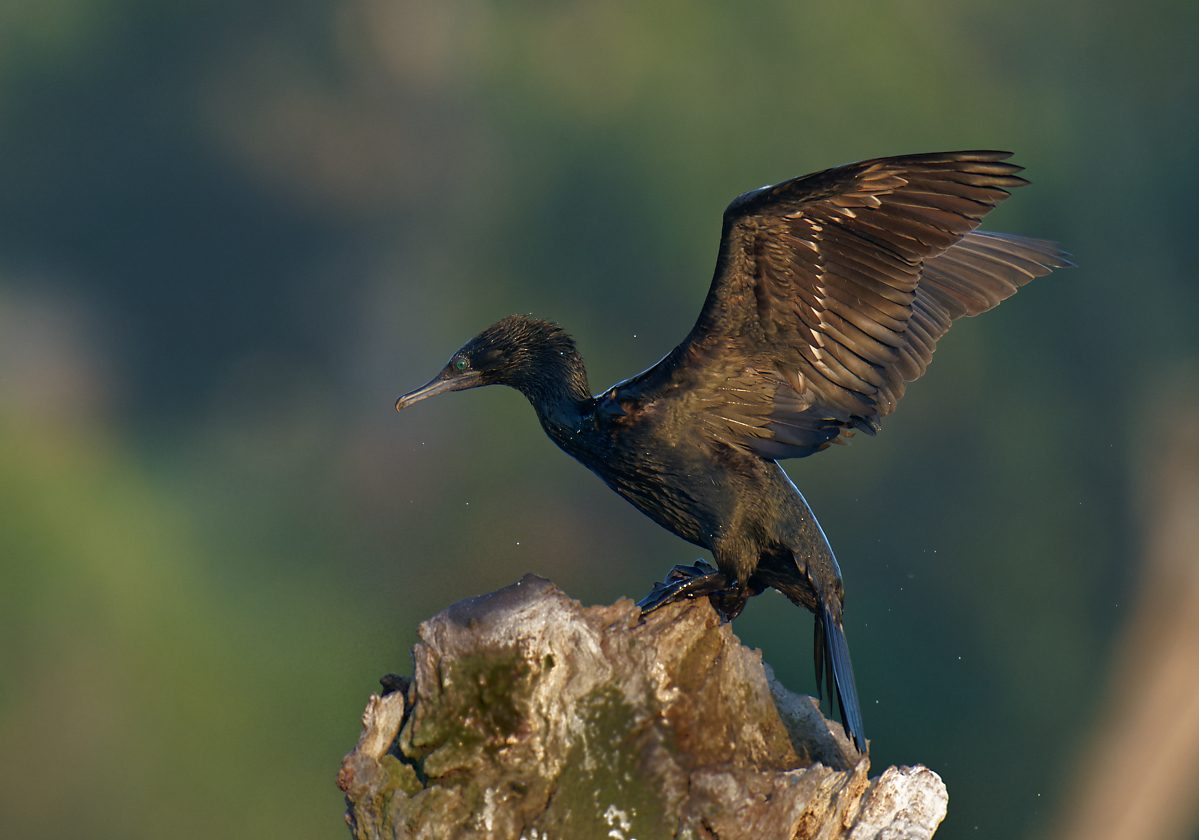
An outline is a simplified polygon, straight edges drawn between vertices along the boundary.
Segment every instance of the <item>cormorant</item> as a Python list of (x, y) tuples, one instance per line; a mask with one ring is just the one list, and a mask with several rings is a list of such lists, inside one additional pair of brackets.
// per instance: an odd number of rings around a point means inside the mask
[(862, 753), (868, 748), (843, 625), (843, 583), (837, 560), (812, 511), (777, 461), (811, 455), (860, 431), (873, 435), (903, 395), (906, 384), (924, 374), (937, 342), (956, 318), (988, 311), (1030, 280), (1072, 263), (1055, 242), (974, 230), (984, 215), (1025, 181), (1005, 151), (959, 151), (872, 159), (763, 187), (735, 198), (726, 208), (715, 275), (697, 321), (683, 342), (651, 368), (593, 397), (574, 341), (554, 323), (515, 314), (499, 321), (465, 344), (430, 382), (396, 401), (397, 411), (439, 393), (495, 384), (512, 386), (528, 397), (548, 437), (646, 515), (681, 538), (712, 552), (716, 565), (677, 566), (640, 604), (644, 613), (681, 598), (708, 596), (725, 620), (735, 618), (749, 597), (771, 586), (815, 614), (816, 683), (821, 697), (826, 673), (830, 700), (835, 691), (844, 728)]

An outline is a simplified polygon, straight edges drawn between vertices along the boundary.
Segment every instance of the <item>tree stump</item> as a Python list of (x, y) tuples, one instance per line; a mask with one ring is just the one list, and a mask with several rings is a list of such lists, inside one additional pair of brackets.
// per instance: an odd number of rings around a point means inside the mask
[(868, 759), (857, 755), (837, 724), (823, 718), (814, 699), (794, 695), (776, 681), (758, 652), (744, 647), (705, 600), (666, 606), (642, 621), (636, 606), (626, 599), (609, 606), (583, 607), (544, 579), (529, 575), (514, 585), (454, 605), (421, 625), (413, 678), (384, 677), (384, 693), (369, 700), (358, 745), (344, 760), (338, 780), (347, 800), (347, 821), (356, 840), (487, 838), (546, 840), (694, 838), (800, 838), (901, 839), (930, 838), (947, 811), (947, 793), (939, 776), (924, 767), (893, 767), (870, 780)]

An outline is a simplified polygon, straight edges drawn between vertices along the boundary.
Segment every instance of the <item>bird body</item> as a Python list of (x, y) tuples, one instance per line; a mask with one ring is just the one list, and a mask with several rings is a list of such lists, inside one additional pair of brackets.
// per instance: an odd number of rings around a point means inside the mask
[(746, 193), (726, 208), (715, 276), (696, 324), (684, 341), (653, 367), (593, 397), (576, 344), (557, 324), (525, 316), (510, 316), (489, 327), (461, 348), (433, 381), (396, 401), (398, 410), (439, 393), (496, 383), (512, 386), (527, 396), (548, 436), (639, 510), (672, 533), (712, 552), (716, 565), (679, 566), (640, 603), (645, 612), (681, 598), (708, 596), (725, 619), (735, 618), (750, 597), (771, 586), (815, 614), (815, 659), (818, 689), (826, 673), (847, 732), (862, 752), (867, 747), (843, 623), (844, 586), (834, 553), (809, 506), (777, 461), (812, 454), (859, 431), (874, 434), (912, 380), (923, 374), (937, 341), (954, 319), (990, 309), (1026, 282), (1070, 262), (1053, 242), (973, 230), (986, 212), (1024, 182), (1001, 152), (951, 152), (878, 159), (836, 168)]

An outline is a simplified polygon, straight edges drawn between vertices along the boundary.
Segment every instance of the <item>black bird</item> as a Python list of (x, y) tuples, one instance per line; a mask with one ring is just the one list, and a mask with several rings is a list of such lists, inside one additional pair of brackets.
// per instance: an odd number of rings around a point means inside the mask
[(843, 623), (844, 590), (838, 562), (812, 511), (777, 461), (807, 456), (860, 431), (873, 435), (901, 397), (907, 383), (924, 374), (938, 340), (955, 319), (989, 310), (1034, 278), (1071, 263), (1055, 242), (973, 230), (987, 212), (1025, 182), (1007, 152), (965, 151), (880, 158), (835, 168), (752, 191), (733, 200), (726, 209), (715, 275), (697, 322), (683, 342), (649, 369), (592, 397), (581, 358), (572, 339), (554, 323), (517, 315), (498, 321), (463, 346), (431, 382), (397, 400), (397, 411), (436, 394), (491, 384), (511, 385), (529, 398), (548, 437), (651, 519), (682, 538), (712, 552), (716, 565), (678, 566), (639, 603), (645, 613), (677, 599), (709, 596), (726, 621), (736, 617), (748, 598), (771, 586), (815, 614), (816, 687), (836, 696), (846, 732), (864, 753), (866, 740)]

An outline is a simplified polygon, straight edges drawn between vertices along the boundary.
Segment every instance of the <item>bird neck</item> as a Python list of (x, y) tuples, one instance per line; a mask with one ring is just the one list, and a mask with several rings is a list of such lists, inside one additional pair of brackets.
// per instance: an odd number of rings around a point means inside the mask
[(580, 422), (590, 409), (592, 403), (585, 367), (577, 351), (571, 347), (544, 354), (520, 376), (515, 377), (510, 384), (522, 392), (533, 406), (543, 427), (552, 434), (556, 430), (578, 429)]

